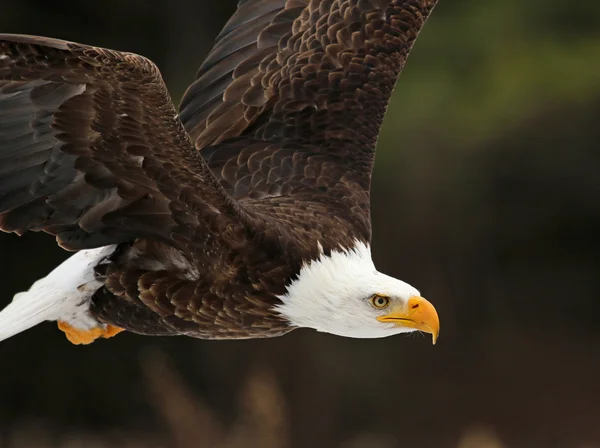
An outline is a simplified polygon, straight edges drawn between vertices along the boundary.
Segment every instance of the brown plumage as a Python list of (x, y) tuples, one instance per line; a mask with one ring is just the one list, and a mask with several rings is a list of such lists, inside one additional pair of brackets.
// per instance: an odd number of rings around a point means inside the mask
[(182, 334), (204, 338), (233, 338), (275, 336), (294, 328), (271, 308), (305, 263), (336, 249), (371, 240), (369, 192), (376, 142), (390, 96), (412, 45), (437, 0), (240, 0), (237, 11), (225, 26), (182, 101), (178, 115), (156, 66), (141, 56), (47, 38), (0, 34), (0, 229), (7, 232), (43, 231), (55, 235), (59, 244), (70, 251), (119, 244), (108, 262), (95, 268), (102, 285), (92, 297), (91, 314), (101, 322), (144, 334)]

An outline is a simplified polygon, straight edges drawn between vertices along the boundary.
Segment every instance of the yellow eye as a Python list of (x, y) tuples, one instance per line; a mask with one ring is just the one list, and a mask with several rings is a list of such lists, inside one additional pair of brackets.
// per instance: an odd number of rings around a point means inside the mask
[(388, 297), (376, 294), (376, 295), (371, 296), (370, 301), (372, 305), (373, 306), (378, 309), (382, 309), (386, 308), (389, 304), (390, 301)]

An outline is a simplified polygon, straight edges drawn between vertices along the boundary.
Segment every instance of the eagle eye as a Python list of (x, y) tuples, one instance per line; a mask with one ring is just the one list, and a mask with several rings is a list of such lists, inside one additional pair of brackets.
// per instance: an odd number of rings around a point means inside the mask
[(382, 309), (386, 308), (389, 304), (390, 301), (388, 297), (386, 296), (375, 294), (370, 298), (370, 302), (372, 306), (378, 309)]

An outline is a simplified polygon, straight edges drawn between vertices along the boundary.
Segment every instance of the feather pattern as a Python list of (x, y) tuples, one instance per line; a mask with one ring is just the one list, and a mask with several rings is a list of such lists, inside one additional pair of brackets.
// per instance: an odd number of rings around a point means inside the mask
[[(56, 235), (60, 244), (69, 249), (80, 249), (121, 242), (144, 236), (179, 242), (183, 250), (192, 246), (193, 233), (187, 228), (209, 226), (212, 219), (226, 227), (227, 221), (237, 222), (238, 218), (233, 202), (217, 183), (205, 163), (195, 152), (177, 116), (158, 70), (152, 63), (143, 57), (51, 39), (26, 36), (0, 35), (0, 211), (0, 229), (20, 233), (29, 230), (42, 230)], [(200, 211), (203, 219), (190, 222), (187, 216)], [(199, 196), (184, 194), (192, 190)]]
[(109, 324), (142, 334), (190, 336), (215, 339), (277, 336), (295, 328), (275, 310), (306, 262), (371, 241), (369, 194), (376, 141), (392, 90), (415, 40), (437, 0), (239, 0), (237, 11), (225, 26), (182, 101), (178, 116), (157, 68), (142, 56), (47, 38), (0, 34), (0, 230), (21, 234), (29, 230), (51, 233), (66, 249), (83, 250), (117, 244), (108, 261), (96, 267), (93, 274), (100, 285), (90, 299), (89, 311), (100, 325)]
[[(339, 198), (341, 215), (354, 217), (349, 224), (363, 240), (370, 240), (369, 196), (376, 141), (391, 93), (417, 35), (436, 3), (431, 0), (268, 0), (243, 2), (222, 32), (180, 105), (182, 122), (222, 186), (238, 201), (278, 197), (311, 196), (318, 202)], [(319, 198), (323, 190), (327, 198)], [(216, 72), (220, 81), (214, 83)]]

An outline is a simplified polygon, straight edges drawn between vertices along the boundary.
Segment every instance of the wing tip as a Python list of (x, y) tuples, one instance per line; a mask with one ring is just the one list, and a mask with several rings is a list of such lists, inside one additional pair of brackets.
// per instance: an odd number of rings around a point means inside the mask
[(17, 34), (0, 33), (0, 42), (5, 42), (14, 43), (35, 45), (39, 45), (53, 48), (61, 50), (68, 50), (72, 42), (62, 40), (53, 38), (36, 36), (31, 35)]

